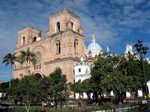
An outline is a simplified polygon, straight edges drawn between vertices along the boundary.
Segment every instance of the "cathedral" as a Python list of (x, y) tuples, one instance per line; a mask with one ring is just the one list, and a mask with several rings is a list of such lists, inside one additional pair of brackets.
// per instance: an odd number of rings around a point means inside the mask
[[(66, 75), (68, 82), (77, 82), (80, 80), (82, 81), (86, 79), (91, 77), (90, 72), (90, 70), (94, 63), (94, 61), (98, 55), (103, 53), (103, 51), (101, 47), (96, 41), (96, 39), (94, 35), (92, 35), (92, 40), (90, 44), (86, 47), (85, 48), (84, 40), (84, 36), (83, 29), (80, 23), (80, 17), (76, 15), (70, 11), (66, 9), (63, 10), (49, 17), (49, 24), (47, 32), (47, 34), (45, 37), (43, 32), (37, 29), (32, 27), (28, 27), (23, 29), (18, 32), (18, 37), (16, 46), (15, 53), (19, 54), (21, 50), (26, 51), (29, 47), (30, 51), (31, 51), (35, 53), (37, 62), (34, 66), (31, 62), (23, 64), (17, 63), (16, 62), (13, 72), (13, 78), (21, 78), (27, 75), (47, 76), (51, 74), (56, 68), (60, 68), (62, 71), (62, 73)], [(132, 45), (128, 44), (127, 44), (125, 52), (124, 51), (125, 56), (128, 56), (128, 53), (133, 54), (134, 54), (132, 47)], [(110, 52), (110, 49), (107, 47), (105, 52)], [(142, 96), (142, 92), (140, 90), (139, 92), (139, 96)], [(150, 80), (148, 84), (149, 89), (150, 91)], [(130, 93), (127, 93), (127, 96), (130, 97)], [(150, 59), (146, 60), (150, 63)], [(139, 58), (138, 55), (137, 58)]]
[(47, 32), (47, 36), (44, 36), (43, 32), (37, 29), (32, 27), (28, 27), (23, 29), (18, 32), (18, 37), (16, 46), (15, 53), (18, 53), (23, 50), (25, 51), (28, 48), (33, 52), (36, 54), (37, 63), (33, 66), (32, 63), (24, 64), (22, 64), (16, 63), (14, 69), (13, 74), (13, 78), (20, 78), (26, 75), (30, 75), (33, 74), (43, 76), (47, 76), (51, 73), (57, 68), (59, 68), (63, 71), (61, 72), (66, 75), (68, 82), (73, 82), (74, 78), (74, 65), (75, 65), (80, 62), (80, 58), (83, 57), (88, 65), (92, 66), (94, 61), (94, 57), (99, 54), (102, 50), (99, 44), (97, 44), (94, 35), (92, 37), (92, 41), (86, 50), (84, 43), (84, 38), (83, 29), (80, 23), (80, 17), (76, 15), (70, 11), (66, 9), (63, 10), (49, 17), (49, 24)]

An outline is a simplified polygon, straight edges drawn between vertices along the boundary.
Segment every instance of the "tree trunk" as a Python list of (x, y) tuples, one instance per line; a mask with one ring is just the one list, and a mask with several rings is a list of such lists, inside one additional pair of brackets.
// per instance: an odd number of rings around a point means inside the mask
[(87, 92), (88, 93), (86, 93), (89, 100), (91, 100), (91, 94)]
[(57, 108), (57, 100), (55, 98), (54, 102), (55, 100), (55, 108)]
[(29, 112), (30, 112), (30, 104), (25, 104), (26, 111)]
[(98, 102), (98, 95), (96, 90), (93, 94), (93, 100), (96, 102)]

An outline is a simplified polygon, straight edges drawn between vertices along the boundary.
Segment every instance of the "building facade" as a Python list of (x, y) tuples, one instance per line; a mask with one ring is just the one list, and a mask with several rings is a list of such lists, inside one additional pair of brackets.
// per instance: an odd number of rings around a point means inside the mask
[(37, 62), (35, 66), (34, 67), (31, 63), (23, 64), (16, 63), (14, 68), (13, 75), (14, 78), (20, 78), (26, 75), (34, 74), (36, 75), (37, 74), (43, 76), (47, 76), (51, 73), (57, 68), (59, 67), (62, 71), (62, 73), (66, 75), (69, 82), (73, 82), (74, 76), (73, 70), (74, 64), (79, 63), (80, 59), (84, 54), (84, 38), (83, 31), (82, 27), (80, 23), (80, 18), (68, 10), (65, 9), (49, 17), (49, 25), (46, 38), (44, 37), (42, 32), (32, 27), (28, 27), (18, 32), (18, 38), (15, 52), (19, 54), (20, 51), (25, 50), (28, 48), (33, 52), (36, 54)]

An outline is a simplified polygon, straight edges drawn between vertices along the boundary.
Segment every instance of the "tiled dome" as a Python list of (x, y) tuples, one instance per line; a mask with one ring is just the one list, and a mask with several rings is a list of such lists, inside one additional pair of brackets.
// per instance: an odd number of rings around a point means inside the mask
[(89, 44), (87, 49), (89, 50), (87, 51), (94, 51), (92, 50), (101, 51), (102, 50), (101, 46), (97, 43), (96, 44), (96, 40), (93, 34), (92, 38), (92, 42)]

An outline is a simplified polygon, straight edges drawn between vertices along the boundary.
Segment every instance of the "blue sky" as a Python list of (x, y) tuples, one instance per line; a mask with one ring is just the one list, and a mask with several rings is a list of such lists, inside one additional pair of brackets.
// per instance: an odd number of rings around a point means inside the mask
[[(86, 47), (90, 43), (92, 34), (95, 34), (98, 43), (105, 49), (107, 45), (110, 47), (112, 53), (116, 52), (117, 53), (124, 53), (126, 44), (129, 43), (133, 45), (137, 40), (139, 38), (143, 38), (144, 44), (150, 48), (150, 0), (0, 0), (0, 58), (0, 62), (2, 62), (2, 57), (8, 53), (14, 51), (16, 43), (17, 37), (17, 32), (22, 29), (30, 25), (45, 32), (46, 33), (48, 26), (48, 17), (53, 14), (65, 8), (69, 9), (81, 18), (81, 23), (83, 27), (85, 36), (85, 41)], [(9, 80), (11, 76), (11, 71), (10, 67), (5, 66), (0, 63), (0, 80)], [(148, 52), (147, 56), (150, 57), (150, 52)]]

